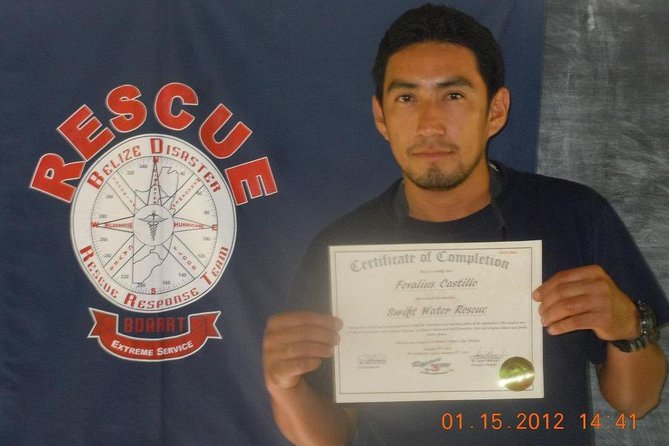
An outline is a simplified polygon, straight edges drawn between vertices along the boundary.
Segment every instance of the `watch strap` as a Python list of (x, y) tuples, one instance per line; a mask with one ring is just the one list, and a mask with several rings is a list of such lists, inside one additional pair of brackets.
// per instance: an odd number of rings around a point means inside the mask
[(611, 343), (623, 352), (633, 352), (641, 350), (645, 348), (650, 344), (658, 341), (659, 337), (659, 331), (656, 322), (655, 315), (651, 307), (647, 304), (639, 300), (636, 304), (639, 312), (639, 318), (641, 331), (641, 335), (637, 338), (632, 340), (619, 340), (611, 341)]

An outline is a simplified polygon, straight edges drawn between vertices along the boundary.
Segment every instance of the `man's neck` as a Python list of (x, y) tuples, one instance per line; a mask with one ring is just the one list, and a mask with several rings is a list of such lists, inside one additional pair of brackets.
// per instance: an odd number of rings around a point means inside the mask
[(491, 201), (490, 186), (490, 176), (487, 165), (484, 163), (484, 168), (475, 170), (463, 183), (449, 190), (427, 190), (419, 187), (409, 180), (405, 179), (404, 190), (409, 209), (409, 216), (418, 220), (434, 222), (442, 222), (458, 220), (473, 214), (489, 205)]

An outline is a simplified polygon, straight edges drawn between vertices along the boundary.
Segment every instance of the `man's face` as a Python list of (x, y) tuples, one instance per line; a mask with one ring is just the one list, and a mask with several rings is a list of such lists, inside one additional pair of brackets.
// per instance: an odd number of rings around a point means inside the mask
[(375, 97), (373, 103), (375, 122), (378, 129), (389, 142), (394, 156), (406, 179), (423, 189), (436, 190), (449, 190), (463, 183), (475, 173), (482, 179), (482, 172), (487, 169), (485, 152), (488, 139), (500, 130), (505, 124), (508, 112), (509, 95), (507, 89), (500, 89), (489, 104), (486, 85), (479, 72), (474, 54), (465, 47), (441, 43), (428, 42), (410, 45), (390, 56), (386, 69), (382, 103)]

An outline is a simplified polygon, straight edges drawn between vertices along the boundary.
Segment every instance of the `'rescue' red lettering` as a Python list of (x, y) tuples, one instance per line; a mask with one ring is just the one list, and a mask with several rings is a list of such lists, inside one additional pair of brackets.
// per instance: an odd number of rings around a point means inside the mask
[(250, 136), (252, 132), (244, 123), (238, 122), (228, 134), (220, 141), (215, 140), (215, 135), (224, 125), (230, 118), (233, 114), (223, 104), (219, 104), (212, 114), (208, 117), (202, 125), (199, 133), (202, 144), (210, 150), (212, 154), (218, 158), (223, 159), (230, 157), (239, 149)]
[(179, 131), (188, 127), (195, 119), (193, 115), (181, 109), (175, 115), (172, 111), (175, 100), (179, 99), (182, 105), (198, 105), (198, 97), (194, 90), (182, 83), (173, 83), (165, 85), (156, 96), (154, 110), (158, 121), (166, 128)]
[(106, 127), (101, 129), (101, 122), (94, 116), (90, 108), (86, 105), (82, 105), (79, 109), (62, 123), (57, 129), (60, 133), (73, 147), (81, 156), (85, 160), (89, 160), (112, 141), (115, 137), (113, 133)]
[(247, 187), (251, 200), (264, 195), (270, 195), (277, 192), (277, 186), (272, 173), (268, 158), (265, 157), (224, 170), (231, 186), (234, 198), (237, 205), (242, 205), (248, 203), (248, 197), (244, 185)]
[(110, 119), (110, 124), (118, 131), (125, 134), (138, 128), (145, 122), (147, 115), (147, 111), (145, 105), (137, 99), (142, 96), (139, 89), (132, 85), (123, 85), (111, 90), (106, 99), (106, 103), (108, 110), (118, 116)]
[[(142, 95), (138, 87), (131, 85), (122, 85), (110, 91), (106, 98), (106, 107), (114, 115), (109, 121), (109, 127), (104, 126), (87, 105), (83, 105), (57, 127), (58, 131), (85, 161), (66, 163), (61, 157), (53, 153), (44, 154), (38, 162), (30, 184), (31, 188), (69, 203), (73, 198), (75, 187), (66, 182), (81, 178), (85, 163), (110, 144), (115, 138), (113, 130), (122, 133), (135, 131), (145, 123), (148, 115), (147, 108), (140, 99)], [(153, 104), (154, 116), (159, 124), (170, 130), (181, 131), (189, 127), (196, 118), (184, 108), (198, 106), (199, 100), (195, 90), (182, 83), (170, 83), (160, 89)], [(235, 154), (253, 133), (243, 122), (237, 122), (226, 136), (220, 140), (216, 136), (230, 120), (232, 112), (222, 104), (218, 104), (214, 110), (199, 127), (199, 138), (203, 146), (216, 158), (225, 159)], [(227, 170), (237, 205), (246, 204), (248, 200), (275, 193), (276, 187), (268, 159), (264, 157)], [(93, 172), (86, 181), (99, 189), (107, 172)], [(249, 190), (249, 195), (244, 191), (244, 184)], [(115, 169), (111, 164), (108, 169)]]
[(71, 185), (66, 183), (66, 181), (80, 178), (83, 172), (85, 165), (82, 161), (65, 164), (63, 159), (59, 156), (53, 153), (49, 153), (42, 156), (39, 161), (31, 181), (31, 187), (41, 191), (51, 196), (69, 203), (72, 199), (76, 188)]

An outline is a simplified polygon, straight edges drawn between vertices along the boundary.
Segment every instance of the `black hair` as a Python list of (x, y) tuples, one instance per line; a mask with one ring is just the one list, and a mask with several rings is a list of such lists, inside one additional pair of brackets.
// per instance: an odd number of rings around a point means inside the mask
[(449, 7), (441, 5), (425, 4), (417, 8), (408, 10), (392, 23), (380, 43), (372, 72), (375, 88), (375, 93), (378, 99), (382, 99), (386, 68), (389, 58), (396, 52), (412, 44), (428, 42), (448, 43), (468, 48), (474, 53), (479, 71), (486, 85), (489, 101), (504, 84), (505, 70), (501, 49), (490, 30), (465, 13)]

